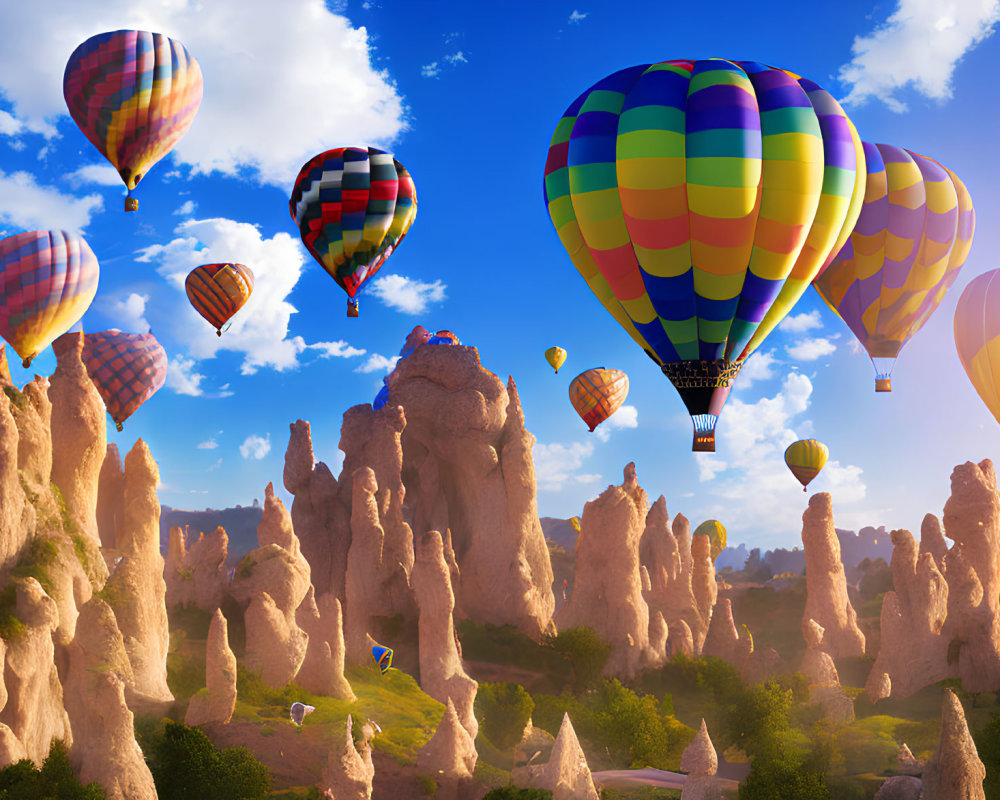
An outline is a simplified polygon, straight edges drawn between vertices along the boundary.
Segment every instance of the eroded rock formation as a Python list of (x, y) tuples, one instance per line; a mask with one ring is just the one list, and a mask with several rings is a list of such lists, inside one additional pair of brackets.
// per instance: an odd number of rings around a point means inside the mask
[(371, 726), (363, 726), (364, 733), (359, 748), (355, 746), (352, 735), (353, 719), (349, 714), (346, 725), (346, 736), (340, 748), (336, 748), (330, 753), (327, 766), (323, 770), (320, 790), (328, 793), (328, 796), (337, 800), (371, 800), (374, 769), (370, 744)]
[(681, 795), (681, 800), (719, 800), (722, 793), (714, 776), (718, 768), (718, 757), (707, 731), (706, 723), (703, 718), (698, 733), (682, 754), (681, 770), (688, 773)]
[(445, 713), (431, 739), (417, 753), (417, 765), (418, 773), (432, 777), (438, 786), (434, 797), (439, 800), (455, 800), (467, 794), (474, 784), (473, 775), (478, 756), (473, 739), (459, 720), (454, 704), (449, 698)]
[(185, 530), (175, 526), (170, 529), (168, 551), (165, 568), (166, 598), (167, 606), (196, 607), (210, 613), (219, 607), (228, 587), (226, 563), (228, 552), (228, 535), (221, 526), (208, 535), (201, 534), (189, 548)]
[(839, 541), (835, 532), (831, 496), (827, 493), (819, 493), (811, 496), (808, 508), (803, 514), (802, 538), (805, 552), (807, 596), (803, 626), (812, 618), (824, 629), (823, 649), (835, 658), (865, 655), (865, 638), (858, 626), (856, 613), (848, 597), (845, 574), (841, 558)]
[(185, 725), (198, 726), (210, 723), (228, 723), (234, 713), (237, 694), (237, 661), (229, 645), (227, 620), (217, 608), (210, 623), (206, 647), (206, 690), (192, 697), (185, 716)]
[(922, 776), (923, 800), (948, 800), (952, 798), (964, 800), (986, 800), (983, 785), (986, 772), (969, 731), (962, 706), (952, 689), (947, 689), (943, 699), (941, 739), (936, 753), (925, 765)]
[(299, 626), (308, 636), (307, 649), (295, 682), (312, 693), (335, 697), (352, 703), (356, 698), (344, 675), (345, 649), (340, 601), (331, 593), (324, 594), (316, 601), (313, 587), (310, 586), (307, 596), (296, 612), (296, 620)]
[(606, 674), (632, 677), (643, 668), (657, 663), (656, 655), (649, 643), (649, 612), (642, 593), (639, 557), (639, 541), (645, 525), (647, 512), (647, 496), (637, 482), (634, 463), (625, 466), (623, 485), (608, 487), (597, 499), (586, 504), (581, 518), (581, 530), (577, 541), (573, 592), (567, 603), (560, 608), (556, 621), (559, 630), (587, 625), (612, 647), (605, 669)]

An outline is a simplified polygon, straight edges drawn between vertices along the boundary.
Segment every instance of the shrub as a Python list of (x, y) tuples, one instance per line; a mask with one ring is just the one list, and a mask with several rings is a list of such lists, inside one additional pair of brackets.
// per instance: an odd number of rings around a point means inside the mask
[(0, 770), (0, 800), (105, 800), (105, 791), (98, 783), (81, 784), (73, 772), (65, 745), (59, 740), (54, 740), (50, 748), (49, 754), (40, 770), (36, 770), (32, 761), (25, 759)]
[(572, 667), (574, 688), (578, 691), (591, 687), (599, 681), (603, 669), (611, 650), (611, 646), (602, 641), (592, 629), (586, 627), (568, 628), (555, 636), (546, 637), (546, 643)]
[(989, 722), (972, 735), (980, 758), (986, 767), (986, 777), (984, 783), (984, 792), (987, 797), (1000, 797), (1000, 714), (994, 713)]
[(270, 793), (271, 779), (268, 770), (245, 747), (235, 747), (219, 751), (201, 730), (168, 720), (162, 732), (146, 745), (149, 763), (160, 800), (190, 800), (194, 798), (212, 798), (216, 800), (265, 800)]
[(511, 786), (506, 786), (493, 789), (484, 796), (482, 800), (551, 800), (552, 796), (552, 792), (547, 790), (530, 788), (522, 788)]
[(486, 737), (500, 750), (507, 750), (513, 747), (520, 741), (528, 719), (530, 718), (535, 705), (529, 693), (519, 684), (507, 682), (480, 683), (475, 699), (475, 714)]

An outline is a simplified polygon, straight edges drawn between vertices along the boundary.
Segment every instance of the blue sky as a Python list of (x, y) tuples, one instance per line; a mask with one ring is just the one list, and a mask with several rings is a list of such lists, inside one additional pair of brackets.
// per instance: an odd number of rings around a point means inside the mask
[[(838, 527), (881, 525), (917, 530), (924, 512), (941, 513), (954, 464), (999, 455), (997, 424), (969, 384), (954, 349), (951, 320), (959, 293), (974, 276), (996, 267), (999, 165), (995, 157), (998, 0), (797, 3), (513, 2), (502, 4), (385, 0), (331, 4), (312, 0), (175, 0), (169, 4), (120, 0), (44, 0), (5, 7), (0, 46), (0, 230), (80, 229), (102, 263), (99, 294), (82, 321), (85, 330), (153, 330), (171, 359), (167, 385), (109, 437), (124, 453), (142, 436), (161, 467), (161, 503), (182, 509), (247, 505), (273, 480), (279, 495), (289, 422), (310, 420), (316, 455), (340, 473), (339, 432), (343, 411), (373, 398), (408, 332), (416, 325), (454, 330), (502, 380), (513, 375), (533, 434), (541, 515), (572, 517), (635, 460), (643, 488), (695, 522), (715, 516), (729, 528), (730, 541), (766, 547), (797, 545), (806, 497), (782, 463), (783, 448), (794, 439), (816, 436), (830, 445), (831, 462), (809, 488), (832, 493)], [(806, 75), (839, 97), (865, 140), (895, 144), (942, 161), (965, 181), (976, 207), (978, 225), (971, 256), (935, 315), (901, 352), (890, 394), (874, 395), (872, 365), (844, 325), (811, 289), (745, 366), (719, 423), (717, 454), (691, 454), (691, 424), (675, 390), (590, 293), (561, 247), (543, 204), (541, 186), (549, 138), (566, 105), (595, 81), (624, 66), (673, 58), (714, 56), (762, 61)], [(65, 61), (77, 44), (96, 33), (121, 27), (158, 31), (183, 41), (204, 71), (204, 101), (189, 134), (139, 185), (139, 213), (123, 214), (119, 179), (67, 115), (60, 88)], [(386, 147), (408, 168), (416, 182), (419, 212), (406, 240), (362, 293), (360, 318), (345, 318), (345, 295), (303, 249), (288, 211), (288, 191), (302, 162), (327, 148), (368, 144)], [(222, 339), (187, 305), (182, 279), (195, 265), (217, 261), (245, 262), (258, 276), (254, 296)], [(632, 382), (625, 408), (591, 435), (568, 403), (571, 377), (594, 365), (624, 369)], [(18, 384), (55, 369), (50, 349), (27, 370), (11, 367)], [(543, 351), (556, 343), (570, 354), (558, 376), (544, 362)]]

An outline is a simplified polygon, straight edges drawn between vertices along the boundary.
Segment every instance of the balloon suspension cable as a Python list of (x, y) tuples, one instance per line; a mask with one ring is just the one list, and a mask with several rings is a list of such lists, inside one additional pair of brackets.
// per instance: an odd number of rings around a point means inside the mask
[(896, 357), (872, 357), (872, 362), (876, 372), (875, 389), (876, 392), (891, 392), (891, 373), (895, 363)]

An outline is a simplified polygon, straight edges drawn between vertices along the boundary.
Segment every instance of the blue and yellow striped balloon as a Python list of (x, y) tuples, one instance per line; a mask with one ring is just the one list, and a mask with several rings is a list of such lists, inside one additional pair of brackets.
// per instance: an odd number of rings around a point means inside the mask
[(583, 93), (564, 113), (551, 140), (543, 187), (548, 211), (565, 249), (595, 295), (676, 386), (695, 422), (695, 450), (714, 451), (714, 428), (732, 382), (745, 360), (784, 317), (847, 238), (857, 218), (864, 190), (863, 152), (855, 127), (832, 96), (815, 84), (790, 72), (754, 63), (713, 59), (669, 61), (627, 68), (604, 79)]

